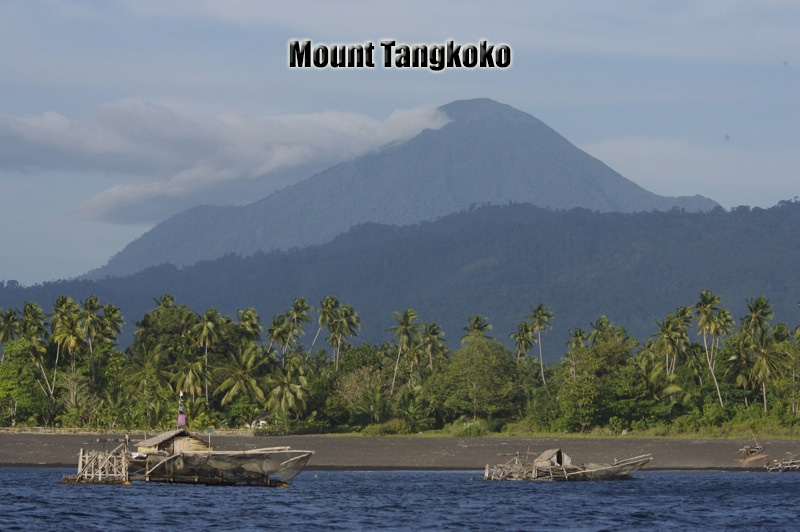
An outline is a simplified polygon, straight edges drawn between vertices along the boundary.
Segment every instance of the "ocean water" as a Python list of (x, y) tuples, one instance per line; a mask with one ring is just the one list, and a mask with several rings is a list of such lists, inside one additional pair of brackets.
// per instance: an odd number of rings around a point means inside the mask
[(471, 480), (483, 471), (306, 471), (294, 479), (290, 488), (197, 486), (137, 482), (129, 486), (83, 485), (61, 485), (59, 479), (73, 470), (50, 468), (0, 468), (0, 530), (191, 530), (264, 530), (268, 529), (317, 530), (691, 530), (733, 528), (744, 530), (797, 530), (800, 525), (800, 507), (797, 503), (800, 474), (721, 472), (639, 472), (629, 481), (593, 482), (478, 482)]

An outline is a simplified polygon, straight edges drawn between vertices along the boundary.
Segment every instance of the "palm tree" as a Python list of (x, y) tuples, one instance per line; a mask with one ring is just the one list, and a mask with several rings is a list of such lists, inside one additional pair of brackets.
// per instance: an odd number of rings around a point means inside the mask
[(80, 325), (80, 329), (83, 335), (83, 338), (89, 349), (89, 361), (93, 382), (95, 379), (94, 356), (93, 342), (102, 334), (103, 325), (103, 321), (101, 316), (99, 315), (100, 307), (99, 299), (94, 295), (90, 295), (86, 300), (81, 303), (82, 307)]
[(244, 334), (245, 338), (255, 341), (258, 340), (262, 328), (260, 324), (260, 319), (254, 307), (251, 307), (245, 310), (237, 309), (237, 315), (239, 328)]
[(547, 388), (545, 377), (543, 360), (541, 336), (542, 331), (552, 329), (552, 325), (550, 324), (549, 320), (553, 318), (553, 313), (541, 302), (535, 309), (531, 307), (531, 314), (526, 318), (532, 321), (531, 322), (532, 329), (537, 335), (537, 339), (539, 346), (539, 357), (542, 380), (545, 388)]
[(107, 341), (113, 341), (113, 344), (116, 344), (116, 340), (118, 336), (122, 331), (124, 321), (121, 313), (121, 309), (117, 306), (112, 304), (106, 304), (102, 306), (102, 324), (103, 322), (102, 338)]
[(783, 364), (784, 352), (783, 347), (780, 343), (776, 341), (775, 336), (765, 331), (761, 333), (760, 338), (755, 342), (756, 356), (752, 369), (751, 376), (751, 380), (761, 384), (764, 412), (767, 413), (767, 403), (766, 386), (773, 376), (778, 373)]
[(267, 386), (269, 390), (266, 403), (267, 407), (272, 409), (287, 418), (292, 414), (299, 417), (305, 411), (308, 394), (308, 382), (305, 376), (305, 370), (299, 358), (293, 357), (286, 363), (285, 367), (276, 366), (273, 373), (267, 377)]
[(462, 343), (466, 338), (473, 337), (480, 337), (486, 339), (491, 339), (486, 333), (494, 327), (489, 323), (487, 318), (478, 314), (469, 316), (468, 321), (468, 325), (462, 329), (466, 334), (461, 339)]
[(235, 351), (231, 352), (229, 362), (216, 370), (220, 377), (221, 383), (214, 393), (226, 392), (220, 403), (224, 406), (230, 402), (236, 397), (243, 394), (248, 398), (261, 404), (265, 404), (266, 400), (264, 393), (258, 383), (258, 378), (260, 371), (266, 364), (266, 359), (260, 355), (257, 345), (252, 341), (242, 341)]
[[(288, 340), (290, 327), (286, 314), (279, 314), (274, 316), (271, 323), (267, 329), (267, 335), (269, 339), (269, 343), (267, 347), (267, 352), (271, 351), (273, 346), (283, 345)], [(281, 365), (283, 365), (283, 358), (281, 355)]]
[(40, 340), (46, 334), (45, 321), (45, 315), (43, 311), (37, 304), (27, 301), (24, 305), (21, 318), (19, 322), (19, 328), (18, 337), (29, 341)]
[(601, 341), (605, 341), (609, 339), (613, 336), (613, 328), (609, 320), (605, 315), (601, 315), (595, 323), (591, 323), (592, 329), (588, 337), (588, 343), (593, 345)]
[(314, 346), (323, 328), (324, 327), (328, 327), (338, 312), (340, 305), (338, 299), (331, 295), (327, 295), (320, 301), (320, 307), (315, 310), (319, 314), (318, 321), (318, 328), (311, 345), (309, 349), (309, 353), (313, 352)]
[[(724, 409), (724, 403), (715, 373), (715, 361), (714, 348), (716, 336), (720, 335), (725, 328), (724, 319), (720, 313), (720, 298), (710, 290), (701, 290), (700, 299), (694, 308), (694, 314), (697, 321), (698, 334), (702, 334), (706, 355), (706, 359), (710, 374), (714, 382), (720, 404)], [(707, 339), (709, 334), (712, 336), (712, 343), (710, 350)]]
[(587, 337), (585, 331), (580, 328), (576, 328), (569, 331), (570, 339), (567, 343), (568, 352), (569, 351), (586, 346)]
[(74, 374), (74, 358), (73, 353), (78, 343), (78, 335), (77, 326), (80, 310), (78, 306), (72, 298), (60, 295), (53, 304), (53, 310), (50, 315), (50, 321), (51, 337), (56, 345), (56, 355), (53, 370), (53, 377), (51, 383), (50, 396), (53, 397), (57, 376), (57, 370), (62, 347), (67, 347), (73, 362), (72, 366)]
[(36, 303), (26, 302), (23, 308), (22, 315), (20, 321), (18, 337), (28, 343), (27, 350), (36, 365), (40, 370), (45, 380), (44, 386), (41, 381), (36, 380), (43, 392), (48, 396), (48, 389), (52, 390), (45, 369), (46, 341), (45, 337), (47, 333), (45, 322), (45, 315), (42, 309)]
[(154, 391), (165, 388), (171, 390), (170, 382), (171, 373), (164, 367), (169, 352), (160, 344), (140, 343), (131, 353), (131, 358), (125, 381), (129, 388), (149, 398)]
[(653, 335), (656, 341), (653, 347), (656, 351), (664, 354), (665, 360), (665, 368), (667, 375), (673, 375), (675, 371), (678, 359), (684, 357), (689, 345), (689, 339), (686, 331), (687, 323), (687, 307), (681, 307), (674, 313), (669, 313), (667, 317), (661, 322), (656, 321), (659, 331)]
[(71, 375), (75, 376), (77, 373), (75, 352), (83, 340), (83, 336), (80, 327), (80, 310), (75, 304), (75, 308), (70, 311), (66, 307), (59, 315), (54, 318), (53, 339), (57, 345), (59, 350), (66, 350), (70, 358)]
[(770, 320), (775, 316), (771, 309), (771, 303), (763, 296), (749, 299), (747, 305), (749, 314), (742, 318), (742, 329), (753, 338), (757, 338), (770, 329)]
[(444, 333), (436, 322), (431, 322), (430, 324), (424, 327), (421, 337), (421, 346), (424, 352), (428, 355), (430, 372), (432, 372), (434, 367), (434, 358), (439, 358), (443, 354), (445, 349), (443, 341)]
[(203, 394), (203, 384), (204, 378), (207, 382), (202, 360), (194, 360), (192, 357), (180, 352), (176, 361), (167, 368), (172, 375), (171, 382), (173, 383), (176, 390), (190, 394), (194, 400), (197, 395)]
[(390, 393), (392, 396), (396, 382), (397, 373), (401, 357), (404, 351), (409, 349), (410, 346), (418, 341), (419, 335), (420, 324), (416, 322), (417, 318), (417, 314), (414, 310), (409, 308), (402, 313), (397, 312), (393, 312), (393, 316), (397, 322), (395, 326), (389, 328), (388, 331), (392, 331), (397, 344), (397, 356)]
[(356, 331), (360, 329), (360, 319), (357, 313), (353, 307), (349, 305), (344, 305), (335, 312), (329, 323), (329, 329), (330, 333), (329, 340), (334, 354), (335, 370), (338, 371), (338, 364), (340, 356), (342, 344), (348, 337), (352, 337), (356, 335)]
[(521, 357), (526, 356), (537, 340), (534, 336), (533, 329), (528, 321), (521, 321), (518, 325), (517, 331), (510, 334), (509, 337), (514, 340), (516, 356), (516, 360), (519, 364)]
[[(11, 308), (4, 312), (0, 309), (0, 343), (0, 347), (9, 341), (15, 339), (19, 332), (19, 314), (18, 310)], [(0, 363), (3, 360), (2, 351), (0, 351)]]
[(215, 344), (220, 336), (220, 327), (222, 323), (221, 317), (216, 309), (213, 308), (206, 311), (200, 322), (194, 325), (191, 330), (191, 336), (196, 344), (204, 349), (204, 375), (205, 381), (204, 386), (205, 392), (206, 404), (209, 404), (208, 381), (208, 352), (209, 346)]
[[(753, 387), (752, 379), (753, 356), (755, 349), (751, 338), (742, 331), (739, 331), (730, 337), (726, 343), (729, 352), (731, 353), (727, 361), (728, 364), (727, 373), (734, 376), (734, 382), (745, 391)], [(744, 394), (744, 401), (745, 407), (749, 406), (748, 395)]]
[(286, 314), (287, 321), (289, 325), (288, 335), (285, 343), (283, 347), (283, 354), (285, 354), (290, 344), (292, 343), (304, 333), (302, 326), (306, 323), (310, 323), (310, 318), (308, 314), (311, 308), (306, 299), (301, 297), (294, 300), (292, 306)]

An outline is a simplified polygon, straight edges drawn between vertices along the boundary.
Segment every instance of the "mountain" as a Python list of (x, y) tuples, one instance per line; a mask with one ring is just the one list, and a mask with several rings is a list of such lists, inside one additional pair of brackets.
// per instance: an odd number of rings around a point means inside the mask
[(440, 108), (451, 120), (439, 130), (426, 130), (409, 140), (335, 166), (251, 204), (239, 207), (202, 206), (187, 210), (157, 225), (109, 260), (108, 264), (88, 274), (93, 278), (134, 273), (150, 266), (166, 263), (183, 266), (233, 253), (245, 256), (261, 251), (282, 250), (327, 242), (359, 223), (372, 222), (402, 226), (432, 219), (485, 204), (528, 203), (553, 210), (581, 207), (600, 212), (632, 212), (670, 209), (676, 207), (690, 211), (710, 210), (718, 204), (701, 196), (670, 198), (650, 193), (576, 147), (535, 117), (489, 99), (456, 101)]
[(680, 305), (694, 305), (702, 289), (712, 289), (737, 319), (745, 314), (747, 299), (763, 295), (772, 302), (776, 322), (784, 321), (793, 328), (800, 323), (797, 301), (800, 295), (800, 231), (800, 202), (784, 202), (770, 209), (738, 208), (729, 212), (719, 208), (709, 212), (596, 213), (583, 209), (553, 212), (523, 204), (484, 207), (405, 227), (363, 224), (323, 245), (242, 257), (230, 255), (181, 269), (166, 264), (128, 277), (48, 283), (26, 288), (0, 285), (0, 306), (21, 308), (27, 300), (39, 303), (47, 313), (60, 293), (81, 300), (95, 293), (102, 302), (120, 305), (129, 327), (155, 305), (153, 300), (168, 292), (200, 314), (212, 307), (235, 319), (237, 309), (256, 308), (266, 328), (274, 315), (286, 312), (295, 297), (305, 297), (314, 307), (328, 293), (355, 307), (363, 322), (356, 343), (391, 341), (392, 312), (413, 308), (425, 323), (436, 321), (445, 332), (448, 343), (456, 348), (469, 315), (482, 314), (494, 327), (489, 334), (510, 346), (509, 334), (540, 301), (552, 309), (555, 316), (543, 340), (545, 355), (552, 361), (562, 356), (570, 328), (587, 329), (603, 314), (642, 341), (657, 331), (656, 323)]

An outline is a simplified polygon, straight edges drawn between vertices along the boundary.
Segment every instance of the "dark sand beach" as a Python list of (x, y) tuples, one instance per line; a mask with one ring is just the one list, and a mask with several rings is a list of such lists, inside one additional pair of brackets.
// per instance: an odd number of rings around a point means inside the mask
[[(547, 449), (559, 447), (572, 457), (574, 462), (603, 462), (651, 453), (654, 457), (648, 469), (763, 469), (765, 459), (745, 465), (739, 462), (738, 449), (754, 442), (746, 439), (683, 439), (622, 437), (614, 438), (451, 438), (429, 437), (377, 438), (372, 437), (315, 435), (270, 437), (211, 435), (213, 447), (222, 450), (233, 450), (288, 445), (296, 449), (314, 450), (315, 454), (309, 464), (309, 469), (445, 469), (480, 470), (486, 465), (507, 461), (510, 453), (540, 452)], [(118, 443), (107, 440), (125, 438), (123, 434), (115, 435), (25, 433), (1, 432), (0, 437), (0, 466), (42, 466), (47, 465), (76, 466), (79, 449), (113, 449)], [(800, 452), (800, 440), (760, 440), (770, 460), (784, 458), (788, 454)], [(130, 434), (131, 441), (143, 439), (145, 434)]]

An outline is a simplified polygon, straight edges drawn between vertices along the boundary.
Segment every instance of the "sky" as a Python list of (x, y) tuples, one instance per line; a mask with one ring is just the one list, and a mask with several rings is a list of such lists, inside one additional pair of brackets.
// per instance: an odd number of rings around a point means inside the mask
[[(247, 204), (332, 165), (447, 123), (437, 108), (454, 100), (487, 97), (531, 114), (632, 181), (657, 194), (672, 196), (702, 194), (729, 208), (744, 205), (767, 208), (800, 194), (800, 4), (794, 0), (736, 0), (498, 1), (490, 2), (436, 1), (375, 2), (362, 0), (273, 2), (257, 0), (0, 0), (0, 280), (15, 280), (25, 285), (73, 277), (104, 264), (115, 253), (163, 219), (198, 204)], [(511, 65), (505, 68), (385, 68), (379, 43), (385, 39), (407, 44), (507, 45), (511, 50)], [(289, 42), (296, 40), (328, 45), (375, 44), (375, 68), (289, 68)]]

